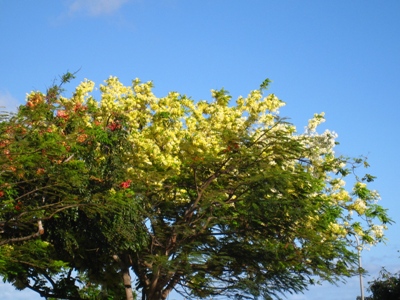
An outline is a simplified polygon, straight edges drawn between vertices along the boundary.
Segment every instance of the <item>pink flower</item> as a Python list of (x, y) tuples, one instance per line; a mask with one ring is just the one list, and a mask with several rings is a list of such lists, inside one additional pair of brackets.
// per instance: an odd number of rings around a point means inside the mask
[(64, 119), (68, 119), (69, 116), (68, 115), (65, 111), (66, 110), (58, 110), (57, 113), (57, 117), (63, 118)]
[(16, 206), (15, 204), (15, 208), (14, 206), (15, 210), (19, 211), (20, 209), (21, 211), (21, 208), (22, 204), (19, 200)]
[(83, 111), (84, 111), (88, 108), (80, 103), (77, 103), (74, 107), (74, 112)]
[(126, 181), (121, 183), (120, 186), (121, 188), (126, 189), (130, 187), (130, 182), (131, 184), (132, 180), (128, 180)]
[(121, 128), (121, 125), (117, 122), (111, 122), (107, 127), (112, 131), (114, 131)]

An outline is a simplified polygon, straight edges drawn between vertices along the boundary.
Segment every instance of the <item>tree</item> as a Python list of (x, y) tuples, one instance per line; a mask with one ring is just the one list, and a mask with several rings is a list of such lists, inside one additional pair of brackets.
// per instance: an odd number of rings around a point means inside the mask
[[(391, 221), (382, 207), (375, 202), (380, 196), (366, 185), (375, 178), (368, 174), (362, 177), (355, 176), (355, 183), (351, 192), (346, 191), (344, 180), (356, 172), (356, 168), (369, 165), (363, 158), (338, 157), (334, 152), (336, 134), (329, 131), (320, 134), (315, 130), (324, 119), (323, 114), (315, 114), (304, 133), (298, 133), (294, 125), (279, 117), (278, 110), (284, 103), (274, 95), (263, 96), (268, 80), (246, 97), (239, 97), (234, 105), (226, 90), (212, 91), (213, 101), (196, 101), (174, 92), (158, 99), (152, 92), (152, 82), (142, 83), (136, 78), (130, 86), (123, 86), (116, 77), (110, 77), (100, 88), (101, 98), (98, 102), (91, 95), (95, 84), (90, 81), (81, 82), (70, 99), (57, 94), (52, 102), (31, 102), (38, 93), (30, 94), (26, 105), (11, 119), (13, 128), (32, 130), (32, 119), (37, 113), (43, 130), (51, 128), (57, 132), (56, 146), (64, 145), (65, 153), (59, 163), (50, 162), (58, 168), (75, 167), (76, 173), (57, 176), (57, 186), (62, 187), (61, 200), (58, 192), (53, 203), (65, 203), (63, 209), (52, 211), (40, 205), (41, 193), (35, 204), (41, 208), (42, 216), (33, 215), (30, 220), (45, 220), (47, 231), (37, 240), (48, 244), (54, 252), (47, 251), (50, 257), (85, 275), (89, 280), (114, 289), (119, 287), (115, 280), (115, 272), (121, 272), (128, 300), (131, 296), (130, 268), (134, 271), (143, 300), (165, 300), (173, 289), (191, 297), (227, 296), (239, 299), (254, 297), (270, 298), (284, 292), (301, 292), (317, 277), (332, 282), (357, 273), (357, 255), (351, 247), (352, 234), (357, 234), (364, 242), (373, 244), (383, 239), (383, 231)], [(32, 186), (7, 195), (14, 207), (15, 199), (36, 188), (38, 175), (36, 170)], [(13, 186), (19, 182), (16, 176), (2, 180), (4, 188), (11, 181)], [(5, 248), (19, 244), (19, 240), (8, 240)], [(19, 142), (17, 135), (13, 134), (9, 145)], [(24, 285), (34, 275), (26, 271)], [(68, 198), (76, 200), (74, 207), (68, 207)], [(76, 285), (73, 279), (67, 290), (75, 290)], [(41, 163), (39, 159), (32, 164), (33, 171)], [(14, 214), (6, 220), (21, 219)], [(1, 273), (10, 276), (8, 270), (2, 268)], [(32, 142), (41, 141), (40, 133)], [(75, 292), (69, 299), (81, 297)], [(29, 143), (22, 149), (33, 149)], [(19, 225), (12, 227), (21, 232)]]
[[(118, 238), (110, 237), (110, 244), (104, 235), (112, 230), (113, 226), (118, 226), (120, 237), (124, 233), (116, 216), (123, 210), (127, 221), (131, 210), (117, 193), (110, 194), (114, 187), (119, 187), (119, 176), (112, 174), (117, 164), (123, 164), (121, 152), (124, 139), (115, 132), (92, 129), (90, 137), (82, 131), (86, 128), (83, 117), (89, 107), (78, 104), (63, 103), (60, 86), (52, 86), (46, 93), (34, 92), (28, 95), (26, 105), (20, 107), (17, 114), (4, 116), (0, 129), (2, 154), (0, 160), (2, 171), (0, 182), (0, 193), (2, 208), (0, 215), (1, 234), (0, 239), (0, 271), (4, 278), (20, 289), (27, 287), (37, 292), (44, 297), (79, 299), (83, 297), (79, 287), (86, 284), (93, 286), (98, 283), (83, 273), (77, 274), (73, 270), (81, 270), (82, 261), (88, 264), (93, 263), (101, 270), (100, 262), (103, 255), (108, 264), (112, 257), (111, 242)], [(101, 286), (103, 294), (117, 295), (110, 286), (122, 286), (121, 282), (114, 279)], [(135, 228), (134, 222), (128, 222), (129, 236), (133, 236)], [(67, 74), (62, 80), (63, 85), (72, 78), (73, 74)], [(112, 265), (107, 270), (116, 273), (118, 268)], [(88, 251), (88, 249), (96, 249), (101, 245), (101, 251)], [(100, 223), (104, 228), (104, 232), (100, 232)], [(89, 279), (82, 282), (82, 277)]]
[(0, 190), (1, 204), (0, 220), (1, 236), (0, 240), (1, 250), (0, 255), (1, 261), (0, 268), (5, 280), (13, 282), (17, 288), (23, 288), (28, 284), (27, 277), (36, 277), (38, 270), (45, 270), (49, 274), (57, 274), (65, 265), (62, 261), (49, 258), (49, 254), (55, 251), (51, 244), (39, 238), (45, 231), (43, 223), (65, 209), (74, 208), (83, 205), (81, 201), (70, 201), (74, 198), (72, 190), (81, 188), (80, 183), (84, 182), (85, 178), (80, 177), (81, 169), (79, 165), (70, 163), (71, 155), (67, 150), (67, 142), (73, 146), (72, 141), (51, 125), (51, 120), (55, 119), (45, 107), (54, 100), (56, 90), (54, 89), (46, 95), (39, 93), (31, 93), (25, 106), (20, 108), (17, 114), (5, 116), (0, 125), (1, 141), (0, 145), (1, 151), (0, 161), (1, 165)]
[(384, 299), (391, 300), (396, 300), (400, 298), (400, 272), (393, 274), (389, 272), (383, 267), (378, 278), (370, 282), (369, 283), (369, 290), (373, 293), (369, 298), (372, 300)]

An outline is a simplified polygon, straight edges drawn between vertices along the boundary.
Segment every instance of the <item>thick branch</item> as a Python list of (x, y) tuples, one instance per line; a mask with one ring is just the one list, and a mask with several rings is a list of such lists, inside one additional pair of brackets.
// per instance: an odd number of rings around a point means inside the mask
[(25, 241), (36, 238), (43, 234), (44, 233), (44, 229), (42, 225), (42, 223), (39, 219), (38, 224), (38, 228), (39, 228), (37, 232), (31, 235), (23, 237), (6, 239), (7, 240), (0, 241), (0, 245), (11, 244), (19, 242)]

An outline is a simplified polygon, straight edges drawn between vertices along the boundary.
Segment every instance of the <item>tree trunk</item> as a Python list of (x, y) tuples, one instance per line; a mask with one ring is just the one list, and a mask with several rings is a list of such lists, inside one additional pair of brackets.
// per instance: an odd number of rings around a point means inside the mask
[(165, 300), (167, 295), (163, 295), (165, 294), (161, 291), (157, 290), (158, 291), (153, 291), (146, 293), (145, 297), (146, 298), (141, 300)]
[(123, 280), (123, 284), (125, 288), (126, 298), (126, 300), (134, 300), (131, 282), (131, 278), (129, 270), (129, 257), (126, 255), (123, 256), (122, 259), (117, 255), (113, 255), (113, 259), (120, 264), (122, 278)]
[(171, 284), (164, 288), (159, 289), (159, 287), (157, 287), (154, 289), (149, 289), (145, 290), (143, 287), (142, 300), (166, 300), (168, 296), (172, 290), (174, 285), (176, 284), (171, 285)]
[(161, 300), (160, 294), (162, 294), (158, 291), (152, 291), (148, 293), (146, 293), (146, 300)]
[(126, 267), (121, 270), (123, 280), (124, 288), (125, 286), (126, 299), (129, 300), (134, 300), (133, 295), (132, 287), (131, 282), (131, 278), (128, 267)]

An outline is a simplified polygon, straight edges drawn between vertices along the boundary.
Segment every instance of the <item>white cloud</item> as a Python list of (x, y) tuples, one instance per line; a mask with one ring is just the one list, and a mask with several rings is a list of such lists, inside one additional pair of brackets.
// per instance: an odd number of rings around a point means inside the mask
[(87, 13), (92, 16), (106, 15), (111, 14), (117, 11), (125, 4), (131, 0), (73, 0), (71, 4), (69, 4), (69, 13), (72, 14), (79, 12)]
[(15, 112), (17, 107), (21, 104), (23, 104), (18, 99), (14, 97), (7, 91), (0, 91), (0, 111), (10, 111)]

